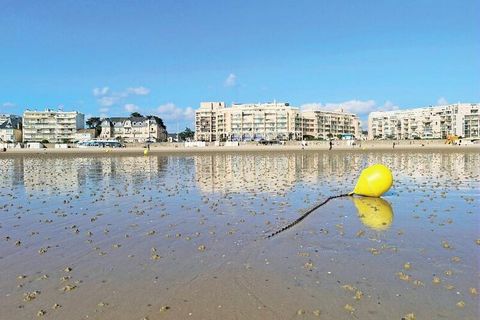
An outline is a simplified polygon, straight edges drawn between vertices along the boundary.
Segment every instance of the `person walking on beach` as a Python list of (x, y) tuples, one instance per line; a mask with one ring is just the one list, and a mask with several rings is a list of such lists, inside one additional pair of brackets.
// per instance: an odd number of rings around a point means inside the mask
[(329, 143), (329, 150), (332, 150), (333, 144), (332, 140), (330, 140)]
[(392, 150), (393, 149), (395, 148), (395, 142), (393, 142)]

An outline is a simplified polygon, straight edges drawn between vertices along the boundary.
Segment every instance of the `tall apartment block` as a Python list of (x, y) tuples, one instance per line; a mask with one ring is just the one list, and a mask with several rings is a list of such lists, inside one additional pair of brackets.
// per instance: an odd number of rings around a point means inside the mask
[(303, 135), (325, 140), (339, 137), (340, 136), (344, 137), (348, 136), (352, 138), (360, 138), (361, 131), (359, 117), (352, 113), (343, 112), (342, 110), (336, 111), (313, 110), (311, 111), (303, 111), (301, 115), (303, 120)]
[(309, 136), (326, 139), (330, 137), (336, 137), (340, 134), (350, 134), (359, 138), (360, 132), (360, 125), (356, 115), (342, 112), (318, 111), (309, 111), (301, 112), (299, 108), (293, 107), (288, 103), (275, 102), (271, 103), (247, 104), (234, 104), (230, 107), (226, 107), (224, 102), (202, 102), (196, 111), (195, 126), (195, 140), (200, 141), (243, 140), (272, 140), (276, 139), (283, 140), (301, 139), (305, 136)]
[[(195, 140), (200, 141), (219, 141), (221, 136), (223, 135), (224, 118), (225, 102), (201, 102), (200, 107), (195, 113)], [(217, 132), (217, 119), (219, 119), (221, 124), (221, 132)]]
[(301, 128), (302, 124), (299, 109), (292, 107), (287, 103), (279, 103), (275, 102), (271, 103), (253, 104), (234, 104), (230, 107), (226, 107), (224, 102), (202, 102), (199, 109), (196, 111), (195, 128), (195, 139), (199, 141), (242, 140), (259, 140), (288, 139), (301, 138), (302, 134)]
[(406, 110), (402, 110), (383, 112), (371, 112), (368, 119), (368, 139), (445, 139), (449, 135), (455, 135), (467, 138), (479, 138), (479, 104), (473, 103), (454, 104)]
[(85, 121), (83, 114), (75, 111), (70, 112), (62, 111), (55, 111), (48, 109), (44, 111), (34, 111), (26, 110), (23, 115), (23, 142), (40, 142), (45, 140), (51, 143), (67, 142), (71, 142), (75, 140), (74, 136), (78, 129), (83, 129)]

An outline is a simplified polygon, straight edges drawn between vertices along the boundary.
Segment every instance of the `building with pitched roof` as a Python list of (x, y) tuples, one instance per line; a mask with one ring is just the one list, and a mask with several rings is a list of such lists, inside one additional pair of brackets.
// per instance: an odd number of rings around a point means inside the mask
[(7, 142), (14, 143), (22, 141), (22, 119), (20, 116), (12, 115), (0, 115), (0, 142)]
[(141, 117), (112, 117), (103, 119), (101, 123), (101, 132), (98, 138), (105, 139), (115, 139), (130, 143), (162, 142), (167, 140), (167, 133), (166, 128), (161, 118), (154, 116), (143, 116)]

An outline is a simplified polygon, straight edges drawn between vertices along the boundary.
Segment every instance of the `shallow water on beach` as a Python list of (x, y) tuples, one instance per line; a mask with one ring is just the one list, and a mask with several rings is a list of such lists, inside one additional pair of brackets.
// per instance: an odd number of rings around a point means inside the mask
[[(218, 153), (191, 155), (112, 156), (21, 155), (0, 157), (0, 319), (7, 319), (414, 319), (478, 319), (479, 266), (480, 234), (479, 225), (480, 155), (476, 152), (336, 152), (299, 152), (269, 153)], [(292, 228), (267, 240), (265, 236), (292, 221), (308, 208), (330, 196), (351, 191), (362, 168), (375, 163), (384, 163), (392, 169), (395, 180), (393, 188), (381, 199), (346, 197), (332, 200)]]

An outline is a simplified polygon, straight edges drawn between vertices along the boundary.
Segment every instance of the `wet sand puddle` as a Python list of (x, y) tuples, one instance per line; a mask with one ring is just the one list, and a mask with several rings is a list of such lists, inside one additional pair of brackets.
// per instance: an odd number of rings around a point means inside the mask
[[(220, 154), (180, 156), (100, 156), (75, 158), (66, 156), (19, 156), (0, 159), (0, 312), (2, 319), (340, 319), (475, 319), (479, 316), (478, 290), (479, 270), (477, 258), (480, 245), (478, 202), (480, 155), (474, 152), (415, 152), (347, 154), (343, 153), (288, 152), (284, 153)], [(344, 198), (333, 200), (293, 228), (270, 239), (264, 239), (265, 235), (295, 219), (305, 209), (329, 196), (351, 191), (362, 168), (378, 161), (390, 166), (395, 176), (394, 188), (382, 199)]]

